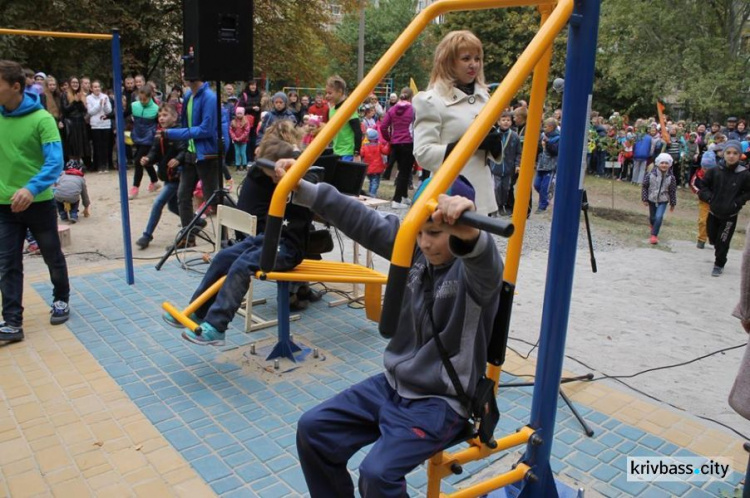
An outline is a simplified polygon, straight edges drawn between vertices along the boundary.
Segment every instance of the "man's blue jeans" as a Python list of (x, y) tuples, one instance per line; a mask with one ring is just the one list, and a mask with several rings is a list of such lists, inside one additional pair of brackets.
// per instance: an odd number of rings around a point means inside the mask
[[(249, 287), (250, 280), (260, 268), (259, 263), (263, 242), (263, 235), (248, 237), (237, 243), (218, 252), (191, 299), (192, 303), (215, 282), (223, 276), (227, 277), (219, 292), (196, 311), (196, 316), (209, 323), (220, 332), (226, 331), (240, 305)], [(302, 259), (301, 251), (296, 250), (290, 246), (286, 240), (282, 238), (274, 271), (287, 271), (298, 265)]]
[(69, 302), (70, 289), (66, 261), (62, 252), (57, 227), (57, 213), (54, 199), (32, 203), (25, 211), (18, 213), (11, 212), (10, 205), (0, 205), (0, 292), (2, 296), (2, 318), (7, 324), (20, 327), (23, 323), (23, 248), (27, 227), (36, 240), (48, 269), (53, 287), (53, 300)]
[(179, 182), (165, 182), (157, 197), (154, 201), (148, 222), (144, 234), (149, 239), (153, 237), (153, 234), (160, 220), (164, 207), (167, 206), (170, 211), (179, 217), (178, 194)]

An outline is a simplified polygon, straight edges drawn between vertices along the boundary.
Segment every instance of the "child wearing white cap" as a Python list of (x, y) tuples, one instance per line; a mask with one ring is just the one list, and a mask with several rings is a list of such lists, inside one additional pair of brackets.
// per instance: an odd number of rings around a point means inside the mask
[(644, 177), (642, 188), (642, 200), (644, 204), (649, 207), (649, 217), (651, 229), (649, 242), (653, 245), (658, 244), (658, 236), (666, 210), (668, 204), (670, 208), (670, 212), (674, 211), (677, 201), (676, 193), (677, 185), (677, 181), (671, 170), (673, 163), (673, 159), (671, 155), (666, 153), (660, 153), (655, 160), (655, 166), (649, 174)]

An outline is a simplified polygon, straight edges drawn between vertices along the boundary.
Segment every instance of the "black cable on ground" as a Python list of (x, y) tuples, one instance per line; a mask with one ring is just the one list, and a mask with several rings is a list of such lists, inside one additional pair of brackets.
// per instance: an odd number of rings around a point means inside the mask
[[(677, 410), (689, 413), (689, 411), (684, 408), (665, 401), (630, 385), (620, 379), (627, 379), (651, 372), (675, 368), (687, 365), (721, 353), (745, 347), (745, 343), (738, 345), (720, 349), (716, 351), (682, 362), (674, 364), (651, 368), (628, 375), (610, 375), (592, 367), (581, 360), (566, 354), (565, 357), (580, 364), (589, 370), (598, 372), (602, 375), (590, 380), (590, 382), (611, 379), (636, 392), (648, 398), (660, 403), (664, 403)], [(732, 427), (722, 422), (706, 416), (690, 413), (701, 419), (715, 423), (728, 429), (746, 440), (750, 441), (750, 437), (744, 434)], [(533, 346), (530, 354), (539, 343), (534, 344), (521, 338), (508, 337), (510, 339)], [(532, 375), (516, 375), (509, 371), (505, 370), (509, 374), (520, 377), (525, 377), (536, 378)], [(509, 347), (512, 351), (521, 356), (517, 351)]]

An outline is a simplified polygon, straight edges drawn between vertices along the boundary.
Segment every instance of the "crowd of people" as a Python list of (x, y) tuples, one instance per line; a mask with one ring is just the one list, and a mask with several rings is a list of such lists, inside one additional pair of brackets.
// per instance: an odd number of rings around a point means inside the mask
[[(528, 103), (520, 101), (500, 114), (495, 127), (479, 145), (419, 232), (397, 329), (386, 332), (390, 339), (384, 355), (385, 372), (362, 381), (306, 412), (298, 422), (296, 445), (311, 496), (352, 496), (354, 487), (347, 466), (348, 459), (364, 446), (374, 443), (359, 467), (359, 491), (364, 496), (403, 496), (405, 475), (455, 438), (470, 417), (481, 426), (490, 410), (475, 399), (482, 381), (502, 284), (503, 261), (490, 234), (456, 223), (465, 210), (498, 217), (512, 214), (523, 144), (530, 139), (535, 145), (537, 213), (548, 211), (560, 144), (561, 109), (544, 118), (540, 136), (528, 137)], [(229, 166), (246, 173), (237, 207), (257, 217), (258, 235), (245, 238), (217, 253), (193, 298), (225, 276), (223, 287), (191, 315), (200, 327), (181, 333), (187, 341), (203, 346), (220, 346), (259, 263), (266, 217), (276, 185), (300, 153), (340, 109), (348, 94), (347, 82), (335, 74), (315, 96), (287, 92), (265, 93), (251, 80), (238, 93), (233, 83), (214, 90), (208, 82), (191, 80), (164, 93), (140, 75), (125, 80), (123, 101), (128, 129), (128, 160), (135, 170), (129, 198), (137, 198), (145, 170), (150, 179), (148, 190), (157, 193), (146, 229), (135, 244), (148, 247), (165, 206), (179, 217), (183, 228), (193, 223), (195, 190), (206, 200), (219, 187), (220, 175), (231, 180)], [(57, 218), (77, 220), (77, 188), (87, 214), (89, 205), (83, 173), (127, 166), (113, 162), (113, 95), (96, 80), (72, 77), (58, 87), (55, 77), (23, 70), (16, 62), (0, 61), (0, 166), (0, 192), (0, 285), (3, 319), (0, 342), (23, 340), (21, 295), (24, 282), (20, 249), (29, 230), (37, 239), (54, 285), (50, 323), (61, 324), (70, 316), (67, 269), (56, 232)], [(408, 208), (410, 184), (420, 193), (454, 148), (490, 97), (484, 77), (482, 42), (469, 31), (448, 32), (436, 48), (429, 86), (415, 96), (408, 86), (382, 100), (372, 94), (347, 121), (329, 146), (343, 160), (366, 161), (370, 195), (377, 195), (380, 180), (397, 172), (391, 207)], [(640, 185), (642, 199), (650, 208), (652, 244), (656, 241), (666, 207), (675, 208), (677, 189), (691, 184), (700, 198), (706, 237), (716, 253), (713, 275), (721, 275), (739, 211), (750, 197), (750, 174), (742, 162), (747, 146), (744, 120), (730, 120), (725, 130), (667, 122), (663, 131), (655, 120), (637, 120), (632, 127), (618, 117), (607, 123), (593, 114), (589, 160), (591, 174), (608, 175)], [(388, 259), (399, 227), (399, 217), (369, 210), (362, 203), (308, 177), (299, 183), (289, 201), (278, 248), (277, 271), (292, 269), (306, 256), (313, 211), (357, 241)], [(223, 124), (227, 152), (221, 165), (218, 124)], [(275, 170), (251, 165), (256, 157), (275, 161)], [(315, 297), (303, 284), (295, 291), (298, 300)], [(183, 236), (180, 247), (196, 245), (194, 233)], [(163, 316), (170, 325), (182, 328), (170, 315)], [(222, 115), (217, 117), (217, 99), (221, 99)]]

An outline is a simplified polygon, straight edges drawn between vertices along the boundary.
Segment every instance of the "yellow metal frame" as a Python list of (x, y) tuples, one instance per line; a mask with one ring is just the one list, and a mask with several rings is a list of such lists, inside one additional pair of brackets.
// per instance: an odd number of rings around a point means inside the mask
[(214, 295), (219, 291), (226, 279), (226, 276), (222, 276), (203, 293), (184, 309), (179, 311), (174, 305), (166, 301), (162, 303), (162, 308), (180, 323), (191, 330), (196, 331), (199, 325), (188, 317), (193, 313), (210, 299)]
[[(342, 128), (364, 100), (391, 69), (416, 39), (432, 21), (439, 16), (452, 11), (482, 10), (501, 7), (513, 7), (547, 5), (554, 5), (555, 0), (438, 0), (421, 11), (353, 91), (332, 118), (321, 130), (315, 139), (305, 150), (277, 186), (269, 208), (269, 216), (282, 218), (284, 214), (288, 195), (297, 185), (308, 169)], [(540, 59), (541, 53), (528, 54), (528, 48), (519, 60), (532, 58), (526, 71), (514, 83), (506, 101), (506, 105), (529, 74), (536, 60)], [(478, 137), (467, 144), (468, 149), (457, 146), (451, 157), (458, 157), (463, 165), (481, 141)], [(444, 192), (450, 183), (444, 179), (441, 190), (432, 189), (433, 198), (436, 192)], [(551, 27), (545, 35), (553, 40), (559, 29), (552, 33)], [(472, 127), (465, 136), (481, 132), (479, 128)], [(427, 212), (420, 210), (421, 217), (418, 226), (426, 219)], [(562, 0), (570, 4), (569, 9), (572, 13), (573, 0)], [(561, 30), (570, 15), (569, 12), (560, 26)], [(399, 264), (403, 266), (409, 266), (410, 260), (405, 265), (401, 257)], [(541, 44), (537, 36), (532, 43)], [(491, 128), (491, 122), (484, 130)], [(434, 179), (430, 185), (437, 185)], [(519, 62), (514, 67), (516, 73)], [(494, 93), (497, 95), (502, 86)], [(514, 71), (512, 69), (506, 81)], [(462, 151), (460, 157), (455, 154)], [(416, 239), (416, 230), (412, 238)], [(486, 109), (492, 105), (491, 100)], [(410, 214), (416, 211), (413, 207)]]
[[(382, 286), (387, 283), (387, 276), (369, 268), (349, 263), (326, 261), (304, 260), (299, 265), (290, 271), (282, 272), (256, 273), (255, 277), (262, 280), (270, 280), (294, 282), (301, 282), (318, 281), (334, 283), (350, 283), (363, 284), (365, 288), (365, 309), (367, 318), (379, 323), (382, 306)], [(168, 302), (162, 302), (162, 308), (184, 326), (194, 331), (198, 328), (198, 324), (193, 321), (190, 316), (220, 290), (227, 277), (223, 276), (184, 309), (180, 310)]]
[(44, 37), (67, 38), (81, 39), (112, 40), (114, 35), (108, 34), (95, 34), (85, 33), (65, 32), (41, 31), (10, 29), (0, 28), (0, 35), (10, 35), (23, 36)]
[[(440, 193), (445, 192), (496, 121), (501, 110), (506, 108), (525, 80), (534, 72), (526, 131), (526, 137), (539, 137), (553, 44), (556, 37), (564, 28), (573, 12), (574, 0), (439, 0), (421, 11), (352, 93), (339, 110), (281, 180), (277, 187), (269, 209), (269, 216), (283, 217), (288, 195), (297, 184), (312, 163), (335, 136), (358, 106), (431, 21), (438, 16), (448, 12), (460, 10), (479, 10), (502, 7), (537, 6), (542, 16), (540, 29), (508, 73), (493, 95), (445, 161), (423, 193), (408, 212), (397, 235), (390, 263), (403, 268), (410, 267), (417, 234), (424, 221), (435, 208), (435, 200)], [(496, 440), (497, 446), (492, 449), (475, 439), (469, 442), (470, 446), (455, 453), (439, 452), (428, 461), (428, 498), (443, 496), (440, 492), (440, 479), (452, 474), (451, 467), (486, 457), (497, 452), (527, 443), (534, 431), (527, 427), (517, 433)], [(524, 144), (513, 219), (516, 230), (509, 243), (503, 279), (514, 284), (517, 278), (524, 233), (527, 207), (530, 199), (537, 145), (536, 140), (526, 140)], [(523, 480), (531, 468), (520, 463), (514, 470), (447, 496), (462, 498), (481, 495), (497, 488)], [(498, 384), (501, 368), (489, 364), (487, 374)]]

